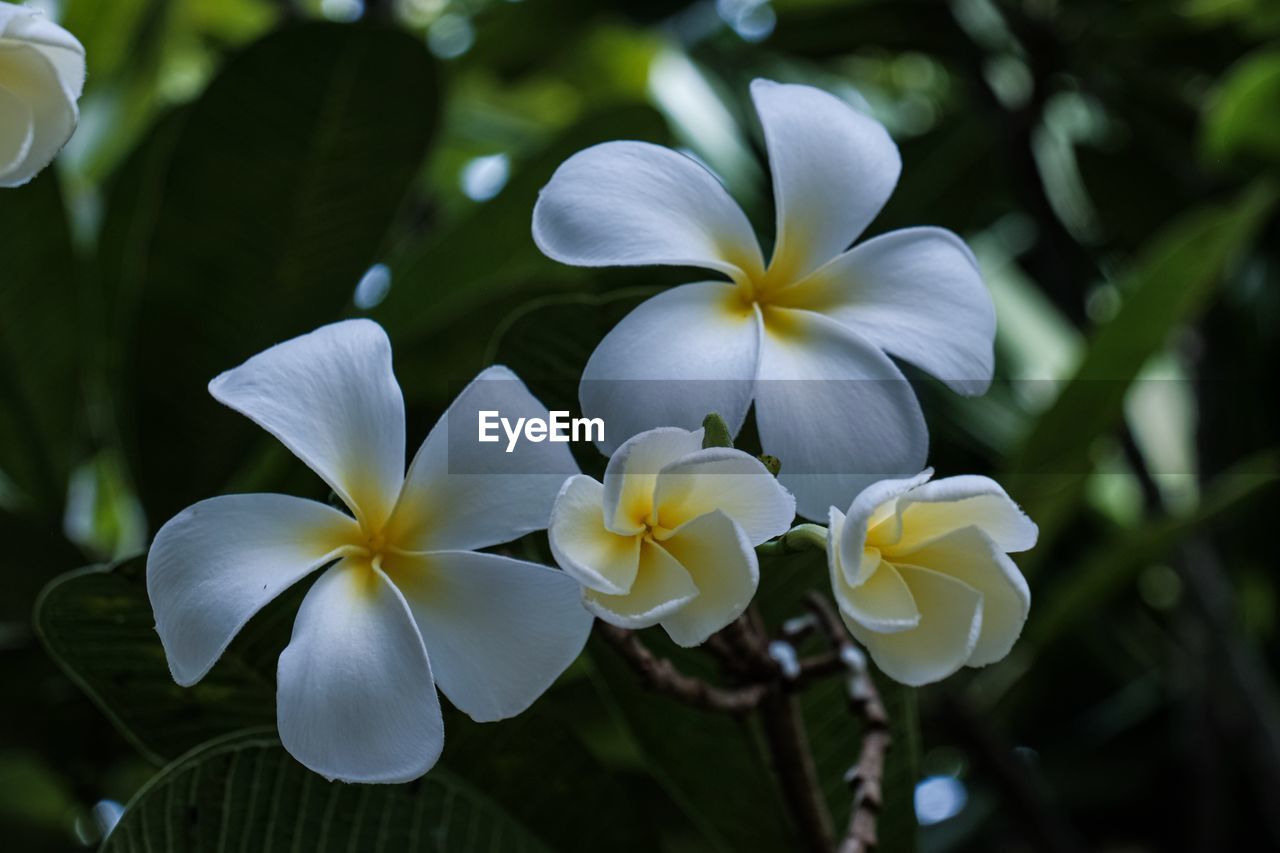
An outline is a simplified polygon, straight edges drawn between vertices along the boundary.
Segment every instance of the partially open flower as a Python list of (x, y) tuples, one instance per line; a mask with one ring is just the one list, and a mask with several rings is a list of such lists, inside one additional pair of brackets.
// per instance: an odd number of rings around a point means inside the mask
[(77, 104), (85, 79), (85, 50), (77, 39), (61, 27), (45, 18), (41, 11), (0, 2), (0, 187), (16, 187), (28, 182), (50, 163), (75, 130), (79, 117)]
[(858, 494), (846, 515), (832, 506), (828, 536), (828, 556), (833, 590), (846, 626), (886, 674), (904, 684), (919, 685), (943, 679), (963, 666), (982, 666), (1003, 659), (1023, 630), (1031, 599), (1025, 579), (1006, 553), (1028, 550), (1036, 543), (1038, 528), (993, 480), (978, 476), (960, 476), (929, 482), (931, 469), (913, 478), (881, 481)]
[(583, 597), (587, 608), (606, 621), (622, 627), (639, 628), (661, 624), (675, 642), (685, 647), (697, 645), (738, 617), (750, 603), (758, 584), (758, 561), (753, 547), (786, 531), (795, 515), (795, 501), (758, 459), (732, 448), (702, 448), (703, 430), (660, 428), (639, 434), (623, 444), (608, 462), (603, 484), (583, 474), (566, 481), (553, 508), (549, 531), (551, 548), (559, 564), (584, 586)]
[(147, 587), (174, 680), (189, 686), (205, 675), (252, 616), (291, 585), (327, 565), (306, 594), (278, 666), (278, 722), (282, 743), (299, 761), (322, 776), (356, 782), (403, 782), (433, 767), (444, 741), (437, 686), (455, 706), (479, 722), (503, 719), (525, 710), (580, 653), (591, 626), (576, 582), (562, 571), (478, 550), (545, 527), (554, 496), (565, 477), (578, 471), (565, 444), (527, 443), (509, 455), (496, 445), (449, 440), (448, 419), (471, 426), (481, 409), (499, 409), (514, 416), (546, 418), (547, 412), (508, 369), (491, 367), (465, 388), (427, 438), (405, 475), (405, 413), (386, 334), (371, 320), (338, 322), (269, 349), (210, 382), (210, 393), (272, 433), (324, 480), (352, 514), (313, 501), (276, 494), (225, 495), (192, 505), (160, 528), (147, 559)]

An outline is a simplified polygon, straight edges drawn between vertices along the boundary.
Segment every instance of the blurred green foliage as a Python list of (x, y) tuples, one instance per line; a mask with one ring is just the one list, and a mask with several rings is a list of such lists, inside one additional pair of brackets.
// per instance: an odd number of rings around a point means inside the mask
[[(155, 528), (188, 502), (225, 491), (270, 490), (325, 498), (322, 485), (282, 449), (205, 394), (206, 381), (268, 345), (342, 316), (371, 315), (390, 331), (414, 435), (423, 435), (461, 383), (493, 360), (512, 365), (547, 402), (574, 407), (574, 381), (596, 341), (641, 298), (702, 273), (677, 270), (574, 270), (541, 257), (528, 234), (533, 198), (563, 158), (597, 141), (626, 137), (685, 147), (719, 173), (765, 236), (772, 233), (767, 162), (745, 91), (755, 75), (820, 85), (862, 104), (890, 127), (904, 154), (901, 186), (872, 230), (933, 223), (961, 232), (976, 249), (1000, 313), (997, 383), (986, 397), (963, 400), (922, 381), (937, 470), (999, 475), (1046, 533), (1026, 562), (1035, 601), (1023, 641), (1006, 662), (915, 692), (884, 685), (896, 727), (880, 830), (884, 850), (1217, 850), (1279, 847), (1280, 719), (1274, 525), (1279, 431), (1272, 374), (1280, 360), (1280, 8), (1271, 0), (700, 0), (116, 0), (63, 0), (49, 5), (89, 49), (80, 131), (52, 171), (0, 197), (0, 827), (6, 850), (90, 848), (136, 796), (108, 850), (176, 850), (288, 840), (294, 849), (401, 849), (416, 824), (423, 849), (787, 850), (794, 839), (755, 724), (705, 715), (644, 691), (608, 646), (595, 646), (528, 715), (481, 727), (450, 711), (442, 768), (415, 785), (381, 789), (330, 785), (300, 769), (272, 741), (274, 672), (301, 589), (270, 606), (198, 687), (184, 691), (168, 679), (136, 557)], [(838, 824), (849, 811), (844, 776), (860, 737), (836, 681), (805, 695), (802, 708), (824, 792)], [(761, 604), (772, 626), (800, 612), (803, 593), (826, 582), (821, 560), (802, 555), (763, 560)], [(966, 798), (929, 802), (922, 778), (949, 780)], [(692, 672), (710, 672), (707, 657), (654, 642)]]

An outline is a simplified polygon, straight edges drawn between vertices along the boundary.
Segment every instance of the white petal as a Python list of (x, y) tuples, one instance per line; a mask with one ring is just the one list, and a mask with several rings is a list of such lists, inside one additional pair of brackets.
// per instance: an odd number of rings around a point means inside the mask
[(25, 101), (5, 88), (0, 87), (0, 186), (17, 186), (20, 182), (15, 178), (10, 182), (10, 173), (16, 174), (19, 168), (27, 158), (34, 140), (35, 126), (31, 109)]
[(0, 37), (4, 37), (7, 33), (9, 28), (22, 19), (30, 17), (36, 14), (35, 10), (14, 4), (6, 3), (0, 3)]
[(672, 529), (717, 510), (721, 511), (741, 528), (752, 547), (787, 532), (795, 515), (795, 499), (778, 482), (758, 459), (744, 452), (729, 448), (708, 448), (693, 453), (663, 467), (658, 475), (654, 495), (655, 514), (661, 526)]
[[(885, 542), (896, 543), (901, 535), (900, 520), (896, 513), (897, 499), (930, 478), (933, 469), (926, 469), (913, 477), (902, 479), (887, 479), (874, 483), (858, 493), (845, 516), (839, 543), (841, 561), (848, 585), (856, 586), (863, 582), (876, 567), (877, 560), (870, 561), (865, 558), (869, 531), (878, 528), (875, 546), (882, 546)], [(883, 525), (893, 528), (887, 531)]]
[(272, 434), (317, 473), (370, 529), (379, 528), (391, 510), (403, 480), (405, 455), (405, 422), (403, 398), (393, 373), (390, 342), (381, 327), (369, 320), (349, 320), (326, 326), (270, 348), (210, 381), (209, 390), (216, 399), (252, 419)]
[(698, 595), (698, 590), (688, 572), (660, 546), (647, 539), (641, 545), (639, 571), (627, 595), (611, 595), (584, 588), (583, 600), (586, 608), (605, 621), (624, 628), (640, 628), (652, 626), (684, 606)]
[(30, 139), (24, 142), (19, 151), (0, 150), (0, 186), (15, 187), (27, 183), (49, 164), (74, 132), (78, 119), (78, 110), (75, 100), (64, 88), (58, 77), (57, 69), (46, 50), (37, 46), (6, 40), (0, 41), (0, 85), (15, 99), (25, 106), (25, 110), (8, 109), (4, 120), (23, 120), (29, 113)]
[(56, 68), (60, 84), (72, 102), (80, 97), (85, 79), (85, 49), (75, 36), (37, 11), (0, 3), (0, 37), (38, 46)]
[(811, 312), (769, 309), (754, 410), (764, 451), (781, 459), (780, 480), (796, 497), (799, 514), (811, 519), (824, 519), (830, 506), (845, 506), (862, 488), (887, 477), (903, 477), (922, 470), (927, 454), (928, 434), (914, 391), (898, 369), (884, 354), (835, 321)]
[(989, 388), (994, 366), (993, 346), (996, 328), (995, 308), (972, 253), (960, 238), (945, 229), (923, 227), (892, 231), (861, 244), (827, 264), (804, 281), (777, 295), (774, 302), (814, 310), (839, 320), (869, 342), (935, 376), (957, 392), (969, 395), (982, 394)]
[(751, 602), (758, 586), (758, 562), (753, 546), (741, 528), (723, 512), (713, 511), (684, 525), (673, 536), (662, 543), (662, 547), (687, 571), (698, 591), (697, 596), (662, 619), (661, 624), (674, 642), (683, 647), (696, 646), (738, 618)]
[(387, 567), (388, 574), (404, 595), (423, 638), (438, 687), (455, 706), (479, 722), (506, 719), (527, 709), (581, 653), (590, 632), (593, 616), (583, 608), (580, 585), (562, 571), (493, 554), (449, 550), (393, 560)]
[(759, 272), (763, 262), (751, 227), (743, 212), (711, 173), (692, 159), (673, 150), (643, 142), (619, 141), (600, 144), (579, 152), (564, 162), (541, 192), (533, 213), (533, 239), (548, 257), (576, 266), (676, 265), (709, 268), (734, 276)]
[(334, 559), (343, 546), (362, 540), (357, 523), (345, 514), (319, 503), (280, 494), (226, 495), (202, 501), (182, 511), (159, 530), (147, 556), (146, 576), (148, 593), (156, 618), (156, 626), (175, 681), (187, 687), (203, 677), (250, 618), (289, 586), (323, 564)]
[(278, 670), (278, 724), (282, 745), (300, 762), (325, 778), (360, 783), (401, 783), (420, 777), (436, 763), (443, 745), (443, 723), (431, 668), (420, 634), (401, 595), (381, 571), (351, 560), (343, 560), (322, 574), (303, 599), (289, 644), (280, 656)]
[(605, 419), (605, 441), (597, 443), (604, 454), (612, 453), (623, 441), (646, 429), (673, 426), (691, 429), (700, 425), (707, 414), (717, 412), (734, 434), (740, 428), (749, 408), (759, 359), (760, 325), (755, 308), (740, 301), (734, 287), (719, 283), (705, 282), (674, 287), (640, 304), (605, 336), (587, 362), (578, 393), (584, 414)]
[(897, 569), (887, 562), (881, 562), (864, 583), (856, 587), (847, 585), (840, 574), (832, 577), (833, 589), (842, 613), (849, 619), (870, 631), (885, 633), (899, 632), (915, 628), (921, 623), (921, 614), (908, 587)]
[(578, 475), (566, 481), (553, 508), (548, 534), (551, 551), (558, 565), (581, 584), (601, 592), (612, 594), (623, 594), (629, 591), (638, 571), (641, 537), (636, 535), (620, 535), (606, 528), (604, 521), (604, 486), (585, 475)]
[(855, 638), (867, 648), (875, 662), (886, 675), (906, 685), (918, 686), (940, 680), (952, 674), (969, 660), (978, 639), (983, 616), (983, 600), (979, 592), (963, 583), (940, 573), (916, 567), (902, 566), (900, 572), (910, 591), (920, 613), (919, 626), (911, 630), (889, 633), (872, 632), (842, 613), (845, 623)]
[(998, 483), (984, 476), (967, 475), (941, 479), (914, 489), (898, 502), (897, 510), (902, 524), (902, 536), (893, 553), (906, 554), (953, 531), (966, 527), (974, 527), (986, 534), (1003, 552), (1027, 551), (1035, 545), (1039, 528), (1021, 510)]
[(478, 420), (480, 411), (498, 412), (514, 426), (519, 418), (549, 419), (549, 413), (513, 372), (503, 366), (488, 367), (461, 392), (427, 437), (413, 461), (392, 520), (388, 524), (388, 537), (404, 550), (472, 550), (510, 541), (530, 532), (545, 529), (557, 494), (566, 478), (580, 471), (566, 442), (520, 440), (508, 454), (508, 439), (499, 427), (499, 442), (478, 442)]
[(828, 522), (826, 538), (826, 549), (828, 560), (828, 567), (834, 583), (837, 575), (842, 577), (846, 586), (849, 582), (843, 564), (841, 545), (844, 535), (844, 527), (846, 523), (846, 514), (834, 505), (828, 508)]
[(702, 449), (703, 429), (691, 430), (668, 427), (649, 430), (627, 440), (612, 456), (607, 464), (603, 482), (605, 524), (614, 532), (625, 535), (641, 533), (653, 508), (653, 500), (658, 474), (667, 464)]
[(765, 80), (754, 80), (750, 89), (765, 134), (777, 208), (777, 240), (770, 269), (790, 280), (798, 280), (845, 250), (877, 215), (893, 191), (901, 170), (901, 160), (896, 146), (882, 125), (829, 93), (805, 85), (784, 85)]
[[(872, 565), (850, 571), (845, 570), (840, 544), (846, 534), (847, 519), (837, 508), (830, 507), (827, 544), (828, 565), (833, 594), (845, 619), (854, 621), (870, 631), (883, 632), (903, 631), (919, 625), (920, 615), (908, 588), (895, 568), (877, 558)], [(856, 587), (848, 578), (856, 574), (859, 578)]]
[(975, 528), (963, 528), (954, 532), (913, 553), (910, 558), (912, 563), (955, 578), (982, 594), (983, 600), (981, 633), (967, 663), (971, 666), (983, 666), (1004, 658), (1012, 648), (1024, 626), (1030, 608), (1030, 592), (1024, 577), (1013, 562), (987, 535)]

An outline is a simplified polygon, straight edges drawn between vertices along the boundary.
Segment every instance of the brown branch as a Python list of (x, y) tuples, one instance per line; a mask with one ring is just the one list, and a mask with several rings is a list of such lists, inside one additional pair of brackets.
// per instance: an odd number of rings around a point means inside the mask
[[(601, 622), (596, 627), (651, 688), (701, 709), (741, 714), (758, 708), (772, 767), (779, 778), (782, 795), (806, 850), (812, 853), (864, 853), (876, 847), (876, 820), (882, 804), (881, 779), (890, 739), (888, 717), (859, 649), (853, 644), (831, 605), (817, 593), (810, 596), (811, 624), (803, 626), (803, 634), (817, 627), (834, 648), (799, 660), (799, 671), (784, 674), (779, 662), (771, 656), (768, 630), (755, 607), (708, 641), (707, 648), (730, 674), (751, 682), (741, 687), (724, 688), (680, 672), (671, 661), (656, 655), (647, 648), (634, 632)], [(834, 827), (824, 798), (795, 691), (816, 680), (841, 672), (849, 674), (849, 701), (851, 709), (865, 722), (860, 756), (848, 776), (853, 793), (853, 807), (848, 830), (837, 848)]]
[(782, 782), (782, 792), (806, 848), (813, 853), (830, 853), (834, 845), (834, 830), (820, 787), (815, 766), (797, 701), (791, 694), (775, 689), (766, 695), (760, 705), (760, 714), (773, 768)]
[(793, 690), (802, 688), (814, 682), (833, 675), (847, 673), (847, 664), (837, 651), (831, 651), (805, 657), (800, 660), (800, 673), (788, 686)]
[(758, 671), (752, 660), (745, 659), (737, 645), (730, 641), (723, 631), (708, 638), (704, 646), (720, 663), (725, 670), (740, 678), (748, 678)]
[(752, 685), (736, 688), (723, 688), (680, 672), (670, 660), (656, 656), (646, 647), (634, 632), (599, 621), (596, 628), (623, 656), (641, 676), (650, 688), (700, 708), (737, 714), (747, 713), (759, 705), (767, 690), (764, 685)]
[(807, 850), (813, 853), (830, 853), (834, 846), (834, 830), (818, 778), (800, 710), (779, 664), (770, 654), (768, 629), (754, 604), (737, 620), (721, 632), (725, 645), (732, 650), (743, 669), (769, 686), (759, 706), (762, 727), (772, 767), (782, 783), (781, 789), (792, 820)]
[(846, 777), (852, 789), (853, 801), (848, 828), (838, 847), (838, 853), (866, 853), (877, 848), (877, 819), (883, 803), (882, 781), (886, 755), (891, 744), (889, 717), (860, 650), (852, 643), (840, 619), (827, 599), (815, 592), (809, 595), (807, 603), (821, 627), (837, 650), (837, 656), (849, 672), (848, 698), (851, 710), (863, 720), (863, 736), (859, 758)]

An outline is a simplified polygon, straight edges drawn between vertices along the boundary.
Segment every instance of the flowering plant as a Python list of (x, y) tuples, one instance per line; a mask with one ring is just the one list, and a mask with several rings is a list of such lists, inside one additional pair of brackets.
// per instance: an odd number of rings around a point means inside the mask
[(1184, 837), (1207, 849), (1280, 846), (1266, 819), (1275, 769), (1266, 530), (1251, 502), (1277, 477), (1269, 397), (1238, 377), (1272, 364), (1275, 172), (1273, 26), (1252, 2), (1111, 4), (745, 0), (673, 4), (387, 0), (0, 0), (0, 594), (1, 832), (6, 850), (197, 851), (672, 851), (1166, 848)]

